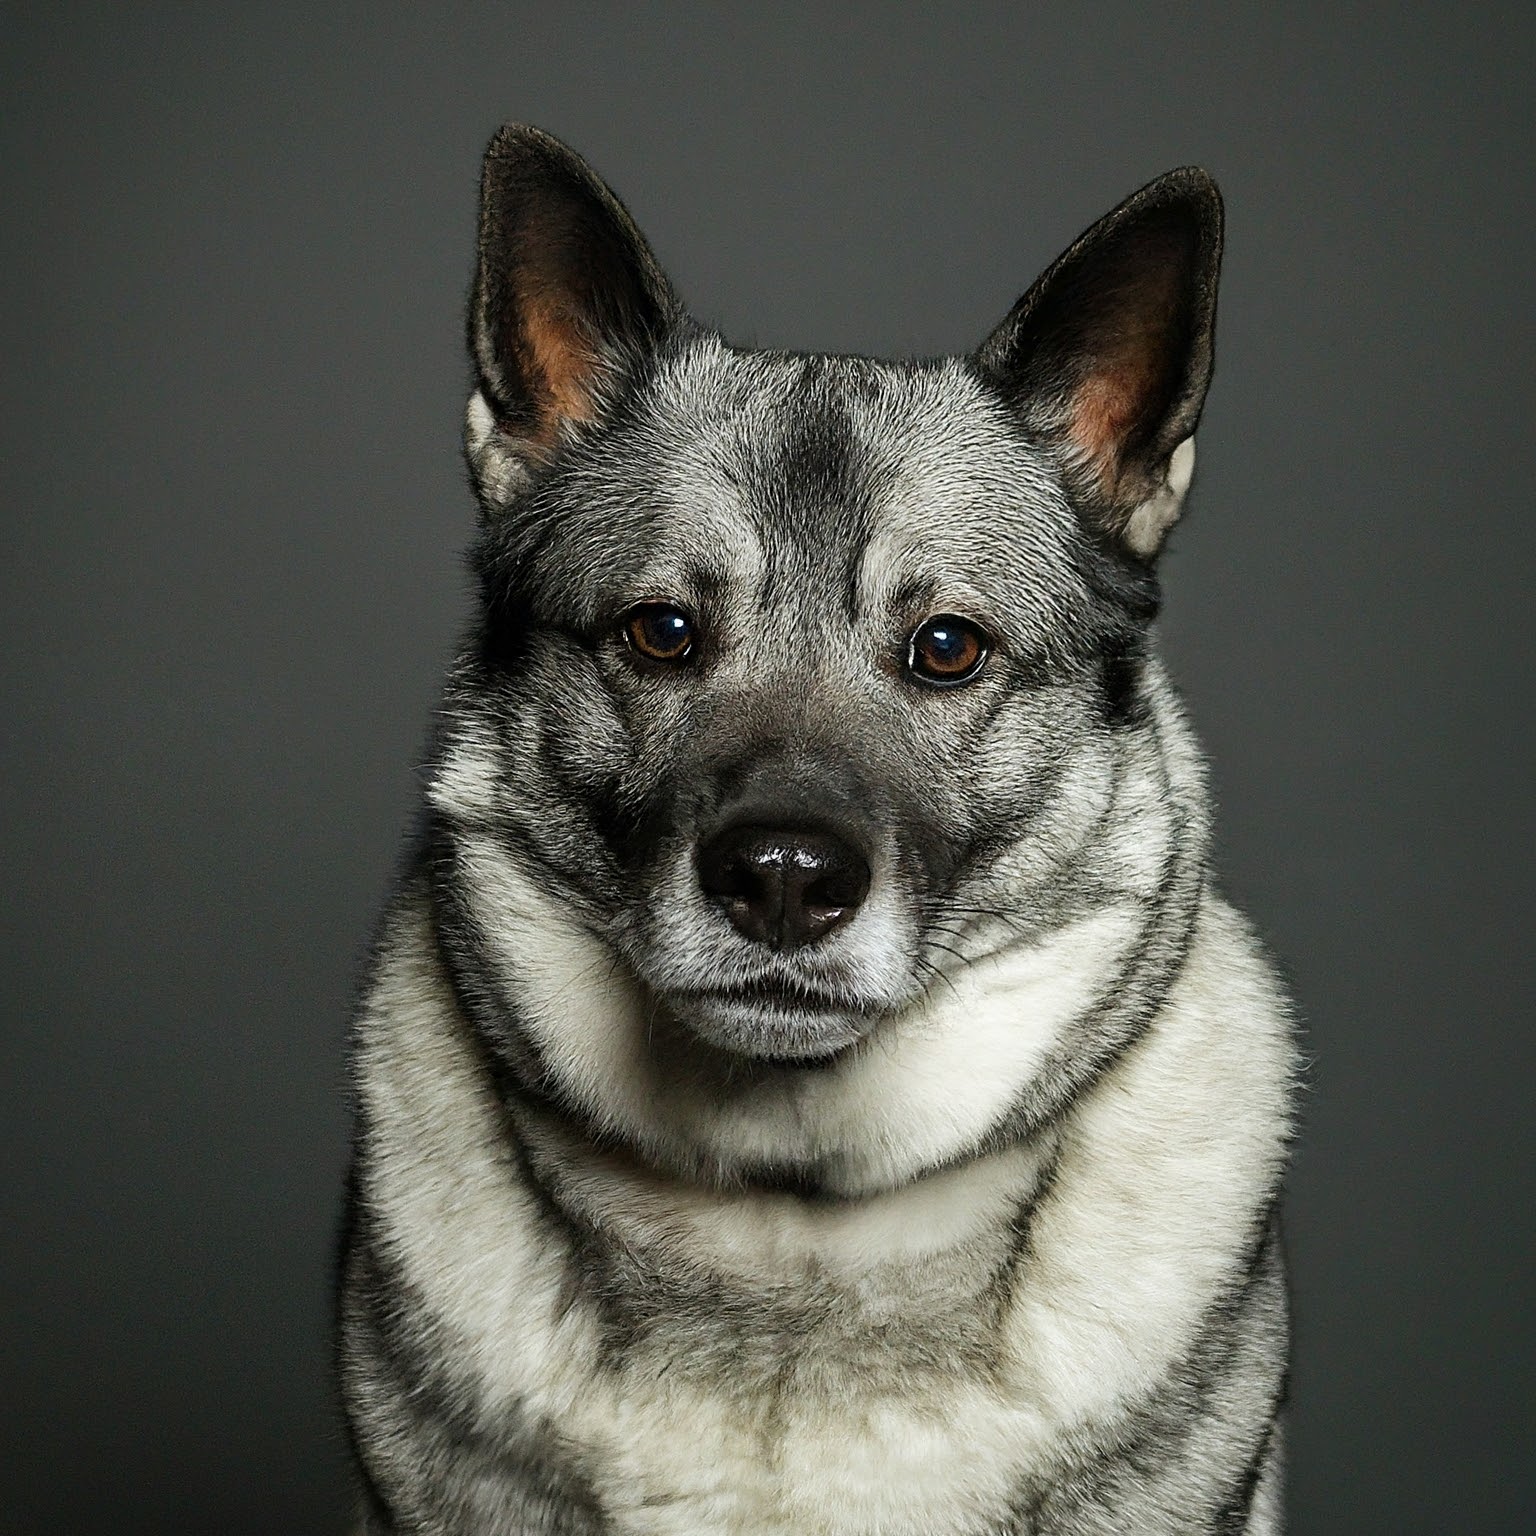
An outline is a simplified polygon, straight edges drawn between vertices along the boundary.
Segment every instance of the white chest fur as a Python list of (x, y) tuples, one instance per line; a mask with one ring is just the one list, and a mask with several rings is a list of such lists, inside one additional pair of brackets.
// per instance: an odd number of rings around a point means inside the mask
[(623, 1416), (598, 1441), (602, 1499), (619, 1529), (663, 1536), (697, 1536), (703, 1532), (759, 1533), (763, 1536), (868, 1536), (869, 1532), (970, 1536), (993, 1525), (1014, 1491), (1017, 1413), (980, 1385), (951, 1383), (941, 1397), (924, 1403), (908, 1397), (867, 1404), (854, 1412), (795, 1396), (782, 1412), (753, 1422), (723, 1409), (716, 1395), (682, 1392), (628, 1397)]

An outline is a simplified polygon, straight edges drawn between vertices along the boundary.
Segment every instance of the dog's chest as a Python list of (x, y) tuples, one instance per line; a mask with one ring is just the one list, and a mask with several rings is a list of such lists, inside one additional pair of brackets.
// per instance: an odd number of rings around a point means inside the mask
[(803, 1401), (779, 1422), (765, 1422), (723, 1411), (713, 1398), (656, 1405), (670, 1415), (663, 1429), (653, 1429), (647, 1412), (608, 1440), (610, 1455), (599, 1483), (599, 1495), (617, 1530), (657, 1536), (749, 1536), (971, 1536), (996, 1527), (1016, 1489), (1007, 1459), (998, 1455), (999, 1407), (976, 1393), (968, 1403), (952, 1392), (944, 1405), (921, 1406), (900, 1400), (863, 1407), (856, 1416), (829, 1411), (817, 1416)]
[(617, 1531), (667, 1536), (744, 1533), (808, 1536), (964, 1536), (998, 1526), (1028, 1449), (1039, 1446), (1041, 1423), (1021, 1385), (1020, 1343), (1008, 1323), (1023, 1257), (1024, 1216), (1052, 1151), (1044, 1145), (1015, 1147), (872, 1200), (824, 1206), (780, 1196), (708, 1197), (561, 1149), (562, 1199), (584, 1216), (588, 1236), (552, 1266), (576, 1277), (557, 1335), (523, 1356), (531, 1370), (516, 1395), (574, 1447)]
[(997, 1325), (997, 1280), (975, 1254), (949, 1256), (901, 1273), (876, 1270), (854, 1285), (807, 1277), (775, 1294), (669, 1287), (608, 1327), (598, 1367), (573, 1396), (565, 1432), (587, 1448), (600, 1499), (619, 1529), (657, 1536), (699, 1536), (702, 1532), (861, 1536), (874, 1532), (935, 1536), (990, 1528), (1009, 1501), (1021, 1437), (1029, 1433), (1003, 1384), (1011, 1369)]

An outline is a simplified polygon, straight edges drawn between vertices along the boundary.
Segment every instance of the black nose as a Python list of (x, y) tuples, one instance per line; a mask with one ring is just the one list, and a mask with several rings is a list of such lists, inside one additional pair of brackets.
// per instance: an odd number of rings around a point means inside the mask
[(709, 841), (698, 853), (698, 874), (703, 891), (726, 912), (734, 926), (747, 937), (779, 950), (811, 943), (851, 917), (866, 896), (871, 878), (867, 861), (861, 853), (834, 835), (812, 830), (745, 825), (729, 828)]

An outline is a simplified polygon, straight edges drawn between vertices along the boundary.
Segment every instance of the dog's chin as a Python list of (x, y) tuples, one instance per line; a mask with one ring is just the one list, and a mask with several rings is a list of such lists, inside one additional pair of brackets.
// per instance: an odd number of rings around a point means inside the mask
[(670, 1010), (692, 1035), (712, 1048), (749, 1061), (789, 1068), (816, 1068), (830, 1065), (868, 1034), (875, 1021), (873, 1016), (833, 1004), (764, 992), (722, 991), (675, 994), (665, 999)]

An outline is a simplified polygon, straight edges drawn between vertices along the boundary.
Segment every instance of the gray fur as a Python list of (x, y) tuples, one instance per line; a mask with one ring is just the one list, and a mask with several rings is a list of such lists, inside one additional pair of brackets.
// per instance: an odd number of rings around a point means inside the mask
[[(485, 608), (449, 679), (420, 849), (386, 917), (353, 1045), (359, 1122), (339, 1313), (343, 1392), (374, 1534), (956, 1536), (1276, 1531), (1287, 1322), (1274, 1210), (1288, 1132), (1292, 1049), (1285, 1005), (1255, 944), (1210, 884), (1206, 797), (1196, 748), (1149, 642), (1157, 589), (1145, 541), (1178, 509), (1166, 424), (1132, 468), (1156, 519), (1104, 493), (1052, 427), (1077, 379), (1067, 358), (1048, 412), (1025, 410), (1000, 378), (1012, 332), (973, 359), (907, 363), (738, 351), (685, 319), (622, 210), (561, 145), (523, 129), (499, 137), (488, 165), (468, 453), (485, 514), (476, 555)], [(731, 806), (843, 828), (869, 850), (871, 891), (855, 917), (812, 945), (781, 951), (745, 941), (698, 890), (693, 850)], [(587, 373), (538, 393), (548, 351), (521, 321), (514, 278), (486, 287), (486, 264), (540, 250), (539, 199), (561, 197), (607, 241), (630, 308), (570, 288)], [(934, 612), (977, 619), (996, 645), (977, 680), (952, 691), (919, 688), (900, 669), (906, 636)], [(618, 624), (633, 604), (664, 597), (697, 617), (708, 647), (686, 673), (637, 666)], [(1209, 366), (1215, 266), (1207, 265), (1192, 370), (1170, 397), (1192, 431)], [(556, 241), (537, 301), (565, 278)], [(590, 400), (552, 424), (550, 401)]]

